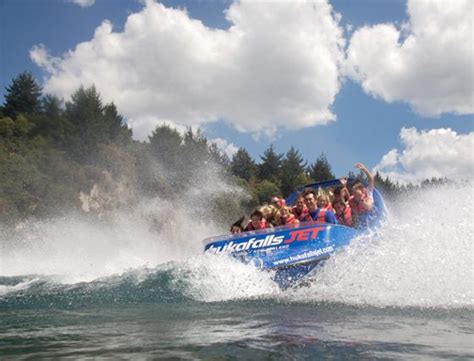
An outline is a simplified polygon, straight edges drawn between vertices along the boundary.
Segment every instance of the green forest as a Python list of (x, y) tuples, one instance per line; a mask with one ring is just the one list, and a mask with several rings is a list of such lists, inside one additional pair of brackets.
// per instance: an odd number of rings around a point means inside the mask
[[(158, 126), (145, 142), (133, 140), (131, 131), (113, 103), (105, 104), (95, 87), (77, 89), (68, 102), (43, 92), (29, 71), (16, 76), (6, 88), (4, 104), (0, 108), (0, 223), (13, 224), (29, 218), (42, 219), (63, 215), (65, 211), (83, 212), (96, 216), (114, 208), (130, 206), (141, 197), (159, 197), (165, 199), (180, 199), (196, 182), (196, 177), (217, 177), (245, 191), (237, 193), (231, 189), (218, 191), (207, 201), (206, 208), (209, 213), (227, 222), (258, 204), (267, 203), (272, 195), (287, 196), (296, 188), (308, 183), (335, 178), (325, 153), (315, 151), (316, 158), (312, 164), (305, 161), (297, 149), (292, 147), (285, 153), (278, 153), (271, 144), (256, 162), (243, 147), (230, 159), (222, 153), (198, 131), (189, 130), (183, 135), (168, 126)], [(427, 180), (420, 185), (403, 186), (376, 174), (376, 185), (388, 199), (405, 192), (446, 181), (442, 179)], [(361, 176), (357, 174), (347, 174), (351, 177)]]

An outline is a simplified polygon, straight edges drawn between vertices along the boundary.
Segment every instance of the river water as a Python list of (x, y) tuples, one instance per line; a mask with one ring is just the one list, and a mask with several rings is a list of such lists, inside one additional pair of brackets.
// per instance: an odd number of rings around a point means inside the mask
[[(144, 201), (140, 206), (99, 223), (75, 216), (41, 222), (30, 222), (14, 232), (3, 230), (0, 249), (0, 359), (44, 359), (63, 358), (225, 360), (280, 359), (284, 360), (345, 359), (397, 359), (410, 360), (474, 358), (474, 344), (473, 187), (469, 184), (422, 191), (389, 204), (390, 215), (384, 225), (353, 241), (350, 246), (334, 256), (303, 285), (282, 292), (271, 279), (272, 275), (223, 257), (203, 255), (201, 240), (222, 230), (217, 225), (188, 220), (189, 204), (181, 206), (158, 200)], [(174, 220), (156, 228), (156, 210), (164, 212)]]

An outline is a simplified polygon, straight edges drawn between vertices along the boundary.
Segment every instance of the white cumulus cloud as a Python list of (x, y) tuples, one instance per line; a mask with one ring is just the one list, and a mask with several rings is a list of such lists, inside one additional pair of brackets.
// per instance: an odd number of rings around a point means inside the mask
[(83, 8), (89, 7), (94, 5), (95, 1), (96, 0), (67, 0), (67, 1), (75, 4)]
[(46, 48), (43, 44), (33, 46), (30, 52), (30, 57), (34, 63), (41, 67), (50, 74), (53, 74), (60, 63), (60, 59), (52, 57), (48, 52)]
[(215, 143), (218, 149), (229, 157), (229, 159), (232, 159), (233, 155), (238, 152), (238, 147), (234, 144), (233, 143), (229, 143), (226, 139), (220, 138), (215, 138), (210, 140), (211, 143)]
[(360, 83), (367, 93), (380, 97), (388, 102), (401, 101), (409, 103), (413, 110), (425, 116), (437, 116), (443, 113), (470, 114), (474, 113), (474, 42), (473, 23), (474, 3), (470, 0), (408, 0), (408, 8), (409, 22), (402, 25), (400, 29), (390, 23), (363, 27), (355, 31), (350, 41), (347, 57), (349, 74)]
[(400, 137), (403, 150), (393, 149), (386, 153), (374, 169), (383, 175), (402, 182), (417, 182), (434, 177), (446, 177), (450, 179), (472, 179), (474, 175), (474, 133), (460, 134), (448, 128), (434, 129), (427, 131), (419, 131), (415, 128), (401, 128)]
[(243, 0), (234, 2), (225, 13), (231, 26), (225, 30), (209, 28), (200, 21), (190, 18), (185, 10), (167, 8), (161, 4), (148, 0), (143, 10), (128, 17), (123, 32), (114, 32), (110, 21), (105, 21), (96, 29), (93, 39), (79, 44), (61, 57), (51, 57), (40, 45), (31, 49), (30, 56), (47, 74), (44, 86), (45, 91), (66, 98), (81, 85), (88, 86), (95, 84), (105, 101), (114, 101), (120, 112), (128, 118), (137, 138), (144, 139), (157, 124), (165, 123), (186, 126), (198, 126), (223, 119), (240, 131), (271, 134), (281, 128), (300, 129), (336, 120), (331, 107), (340, 88), (340, 67), (344, 59), (344, 39), (338, 16), (326, 0), (313, 2), (301, 0), (278, 2)]

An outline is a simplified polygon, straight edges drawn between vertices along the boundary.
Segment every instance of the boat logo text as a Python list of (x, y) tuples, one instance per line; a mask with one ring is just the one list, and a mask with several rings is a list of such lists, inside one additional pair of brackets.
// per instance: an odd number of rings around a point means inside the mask
[(324, 227), (312, 227), (312, 228), (290, 231), (288, 234), (288, 238), (285, 239), (285, 235), (276, 236), (273, 234), (268, 235), (264, 238), (257, 239), (257, 237), (250, 238), (249, 240), (242, 242), (237, 242), (231, 241), (222, 245), (211, 245), (206, 251), (206, 253), (219, 254), (217, 253), (239, 252), (260, 249), (282, 245), (286, 245), (298, 241), (307, 241), (316, 239), (319, 231), (324, 229)]

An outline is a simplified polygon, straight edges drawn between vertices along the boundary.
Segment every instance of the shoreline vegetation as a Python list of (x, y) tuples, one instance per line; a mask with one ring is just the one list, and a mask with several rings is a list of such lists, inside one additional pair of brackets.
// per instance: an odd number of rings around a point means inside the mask
[[(198, 180), (209, 183), (211, 176), (224, 180), (230, 186), (212, 194), (200, 208), (207, 210), (197, 215), (204, 218), (211, 216), (229, 224), (256, 205), (267, 202), (274, 195), (286, 197), (296, 188), (305, 184), (336, 178), (325, 155), (322, 151), (313, 164), (308, 164), (293, 146), (285, 154), (276, 152), (272, 145), (265, 150), (257, 163), (243, 147), (230, 159), (198, 131), (188, 129), (184, 135), (166, 125), (156, 127), (146, 143), (134, 140), (131, 131), (113, 103), (104, 104), (95, 87), (79, 88), (67, 102), (49, 94), (45, 94), (29, 72), (22, 72), (6, 88), (5, 102), (0, 108), (0, 225), (16, 225), (28, 219), (43, 219), (64, 215), (67, 211), (84, 213), (99, 218), (111, 210), (132, 205), (139, 199), (157, 197), (170, 200), (180, 199)], [(426, 180), (419, 185), (401, 185), (376, 173), (376, 187), (389, 199), (417, 189), (447, 183), (448, 179), (436, 178)], [(362, 175), (351, 173), (346, 176), (355, 178)], [(244, 191), (237, 192), (240, 186)]]

